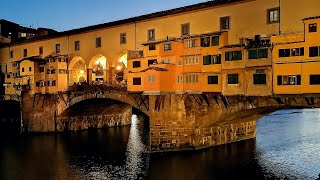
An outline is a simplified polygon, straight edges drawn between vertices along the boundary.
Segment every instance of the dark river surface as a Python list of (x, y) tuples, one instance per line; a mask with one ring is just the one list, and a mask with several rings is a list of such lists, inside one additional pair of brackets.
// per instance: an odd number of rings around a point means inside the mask
[(0, 144), (0, 180), (8, 180), (37, 179), (41, 180), (70, 179), (193, 179), (197, 180), (206, 179), (316, 179), (320, 171), (320, 109), (299, 109), (297, 110), (284, 110), (276, 112), (259, 120), (257, 124), (257, 138), (249, 140), (193, 152), (154, 154), (148, 154), (148, 144), (149, 140), (148, 121), (139, 116), (133, 116), (131, 126), (125, 127), (67, 133), (55, 135), (26, 135), (15, 137), (2, 137)]

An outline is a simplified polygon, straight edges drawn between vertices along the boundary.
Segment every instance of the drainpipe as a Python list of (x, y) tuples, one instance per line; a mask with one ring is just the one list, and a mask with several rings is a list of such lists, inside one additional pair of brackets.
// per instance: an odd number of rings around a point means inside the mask
[(281, 33), (281, 0), (278, 0), (279, 6), (279, 36)]

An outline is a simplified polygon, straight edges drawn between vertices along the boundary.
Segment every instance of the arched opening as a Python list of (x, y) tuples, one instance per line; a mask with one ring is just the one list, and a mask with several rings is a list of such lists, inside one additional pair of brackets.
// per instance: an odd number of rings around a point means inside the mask
[(113, 127), (126, 126), (131, 124), (133, 114), (138, 115), (143, 117), (143, 119), (148, 119), (148, 116), (142, 112), (128, 104), (113, 99), (105, 98), (94, 98), (92, 99), (85, 99), (75, 103), (66, 109), (57, 116), (57, 124), (56, 126), (58, 131), (62, 131), (94, 129), (98, 129), (108, 127)]
[(0, 133), (3, 134), (19, 134), (21, 130), (21, 119), (20, 106), (20, 102), (11, 100), (7, 101), (1, 101), (0, 104)]
[(117, 62), (116, 67), (115, 79), (117, 83), (124, 84), (126, 84), (127, 79), (126, 75), (127, 77), (127, 54), (125, 54), (121, 56), (120, 57)]
[(69, 65), (69, 85), (79, 84), (84, 83), (87, 81), (85, 77), (87, 77), (86, 74), (86, 68), (85, 61), (80, 57), (74, 57), (71, 61)]
[(108, 76), (107, 67), (108, 63), (107, 62), (107, 58), (104, 56), (100, 54), (95, 56), (91, 59), (91, 60), (89, 64), (89, 69), (92, 70), (91, 74), (92, 72), (91, 78), (89, 81), (93, 83), (98, 83), (107, 82)]

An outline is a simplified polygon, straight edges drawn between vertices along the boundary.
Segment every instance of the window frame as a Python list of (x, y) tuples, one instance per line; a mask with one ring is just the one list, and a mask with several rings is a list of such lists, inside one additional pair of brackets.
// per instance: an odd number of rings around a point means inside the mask
[[(317, 23), (312, 23), (310, 24), (309, 24), (308, 28), (308, 32), (311, 33), (317, 32)], [(312, 26), (314, 27), (311, 27)]]
[[(309, 85), (320, 85), (320, 74), (310, 74), (309, 77)], [(312, 80), (311, 76), (312, 77), (316, 77), (316, 80)], [(319, 82), (314, 82), (317, 81)]]
[(28, 55), (28, 50), (27, 49), (23, 49), (23, 57), (27, 57)]
[(222, 16), (224, 17), (220, 17), (220, 30), (230, 30), (231, 20), (230, 16)]
[[(219, 83), (219, 76), (217, 75), (208, 75), (207, 78), (207, 84), (210, 85), (218, 85)], [(214, 79), (211, 79), (212, 83), (209, 83), (209, 78), (213, 78), (214, 76)]]
[[(155, 39), (155, 29), (154, 28), (152, 29), (148, 29), (147, 32), (147, 37), (148, 41), (155, 41), (156, 37)], [(152, 35), (152, 36), (149, 35), (153, 34)]]
[[(190, 35), (190, 23), (184, 23), (186, 24), (181, 24), (181, 36), (186, 36)], [(185, 29), (187, 31), (185, 34)]]
[(132, 80), (132, 85), (135, 86), (141, 86), (142, 84), (142, 78), (140, 77), (133, 77)]
[[(227, 84), (230, 85), (239, 85), (239, 74), (238, 73), (234, 73), (232, 74), (227, 74)], [(233, 77), (234, 75), (235, 81), (234, 82), (230, 82), (233, 81), (232, 75)]]
[[(225, 61), (239, 61), (243, 60), (243, 55), (242, 50), (238, 50), (234, 51), (229, 51), (225, 52)], [(239, 53), (240, 51), (241, 57), (240, 59), (236, 58), (233, 57), (238, 57), (233, 53)], [(232, 59), (230, 59), (230, 54), (231, 56)]]
[(56, 53), (60, 53), (61, 51), (61, 47), (60, 43), (58, 43), (55, 45), (55, 49)]
[(140, 68), (141, 66), (141, 61), (139, 60), (134, 60), (136, 61), (132, 61), (132, 68)]
[(39, 49), (39, 55), (43, 55), (43, 46), (40, 46)]
[(95, 45), (96, 43), (96, 48), (101, 48), (102, 46), (102, 38), (100, 37), (96, 37), (96, 41)]
[(75, 51), (79, 51), (80, 49), (80, 41), (78, 40), (74, 42), (74, 49)]
[(166, 51), (171, 51), (172, 49), (172, 43), (165, 43), (163, 46), (163, 50)]
[(120, 33), (120, 44), (123, 45), (127, 43), (126, 33), (124, 32), (125, 33)]
[[(267, 24), (281, 23), (280, 22), (280, 7), (277, 7), (273, 8), (267, 9)], [(274, 20), (276, 18), (274, 17), (271, 19), (271, 13), (273, 13), (273, 17), (274, 15), (274, 12), (277, 12), (277, 18), (278, 19)]]

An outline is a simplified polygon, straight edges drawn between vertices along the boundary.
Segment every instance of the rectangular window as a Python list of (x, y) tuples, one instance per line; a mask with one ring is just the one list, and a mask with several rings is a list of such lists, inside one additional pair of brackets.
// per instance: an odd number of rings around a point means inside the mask
[(177, 64), (178, 66), (182, 66), (182, 60), (178, 60)]
[(28, 55), (28, 53), (27, 49), (24, 49), (23, 52), (23, 57), (27, 57)]
[(32, 70), (32, 67), (29, 67), (29, 72), (33, 71)]
[(219, 36), (212, 36), (212, 46), (219, 46)]
[(260, 49), (248, 50), (248, 55), (249, 59), (259, 59), (268, 58), (268, 49), (266, 48), (264, 49)]
[(149, 47), (149, 51), (156, 50), (156, 45), (154, 44), (150, 44)]
[(181, 76), (177, 76), (177, 82), (178, 84), (182, 84), (183, 82), (183, 76), (179, 75)]
[(238, 80), (239, 77), (238, 76), (240, 75), (236, 74), (228, 74), (227, 76), (228, 80), (228, 84), (238, 84), (239, 82), (239, 78)]
[(309, 24), (309, 32), (317, 32), (317, 23), (312, 23), (314, 24)]
[(120, 44), (126, 44), (126, 33), (120, 33)]
[(290, 57), (290, 49), (279, 49), (279, 57)]
[(152, 75), (148, 75), (148, 83), (155, 83), (155, 75), (154, 74)]
[(309, 57), (315, 57), (319, 56), (319, 46), (315, 46), (313, 47), (309, 47)]
[(291, 49), (291, 56), (304, 56), (304, 48), (302, 47), (300, 48), (295, 48)]
[(61, 48), (60, 50), (60, 44), (56, 44), (56, 53), (60, 53)]
[(181, 27), (181, 36), (191, 35), (190, 34), (190, 24), (188, 23), (184, 24), (182, 24)]
[(43, 67), (39, 67), (39, 71), (40, 73), (44, 73), (45, 72), (45, 68), (42, 66)]
[(141, 77), (137, 77), (139, 78), (133, 78), (133, 85), (141, 85)]
[(199, 81), (198, 76), (199, 75), (187, 75), (186, 78), (186, 83), (198, 83), (198, 79)]
[(80, 41), (75, 41), (74, 47), (75, 51), (81, 50), (80, 49)]
[(208, 76), (208, 84), (218, 84), (218, 76), (216, 75), (214, 76)]
[(277, 85), (301, 85), (301, 75), (284, 75), (282, 76), (277, 76)]
[(141, 62), (139, 61), (133, 61), (133, 66), (131, 67), (136, 68), (140, 68), (141, 66)]
[(24, 68), (22, 68), (22, 72), (24, 72)]
[(10, 58), (13, 58), (14, 56), (14, 55), (13, 51), (10, 51)]
[(158, 64), (157, 61), (157, 59), (151, 59), (153, 60), (148, 60), (148, 67), (152, 64)]
[(278, 7), (276, 8), (268, 9), (267, 11), (267, 15), (268, 19), (267, 17), (267, 22), (268, 24), (275, 23), (279, 23), (280, 19), (279, 14), (280, 9)]
[(220, 54), (218, 55), (211, 55), (203, 56), (203, 65), (208, 65), (217, 64), (221, 64), (221, 56)]
[(189, 48), (196, 47), (196, 40), (194, 39), (190, 40), (187, 40), (186, 43), (186, 48)]
[(320, 75), (319, 74), (317, 75), (310, 75), (310, 85), (320, 85)]
[(54, 80), (51, 80), (47, 81), (47, 86), (56, 86), (56, 81)]
[(210, 37), (202, 37), (201, 40), (201, 47), (210, 47)]
[(47, 74), (55, 74), (55, 69), (47, 69)]
[(168, 51), (172, 50), (172, 48), (171, 44), (164, 44), (164, 51)]
[(258, 84), (266, 84), (266, 74), (261, 74), (263, 73), (259, 74), (253, 74), (253, 84), (257, 85)]
[(67, 69), (59, 69), (59, 74), (67, 74)]
[(199, 64), (199, 61), (198, 56), (192, 56), (190, 57), (186, 57), (185, 62), (186, 66), (187, 65)]
[(39, 47), (39, 55), (43, 55), (43, 47), (41, 47), (43, 46)]
[(101, 41), (102, 43), (101, 37), (97, 37), (96, 40), (96, 48), (100, 48), (101, 46)]
[(148, 32), (148, 41), (154, 41), (155, 39), (155, 29), (149, 29)]
[(229, 30), (230, 28), (230, 16), (225, 16), (227, 17), (220, 17), (220, 30)]
[(225, 52), (225, 61), (231, 61), (242, 60), (242, 51), (232, 51), (228, 52)]

